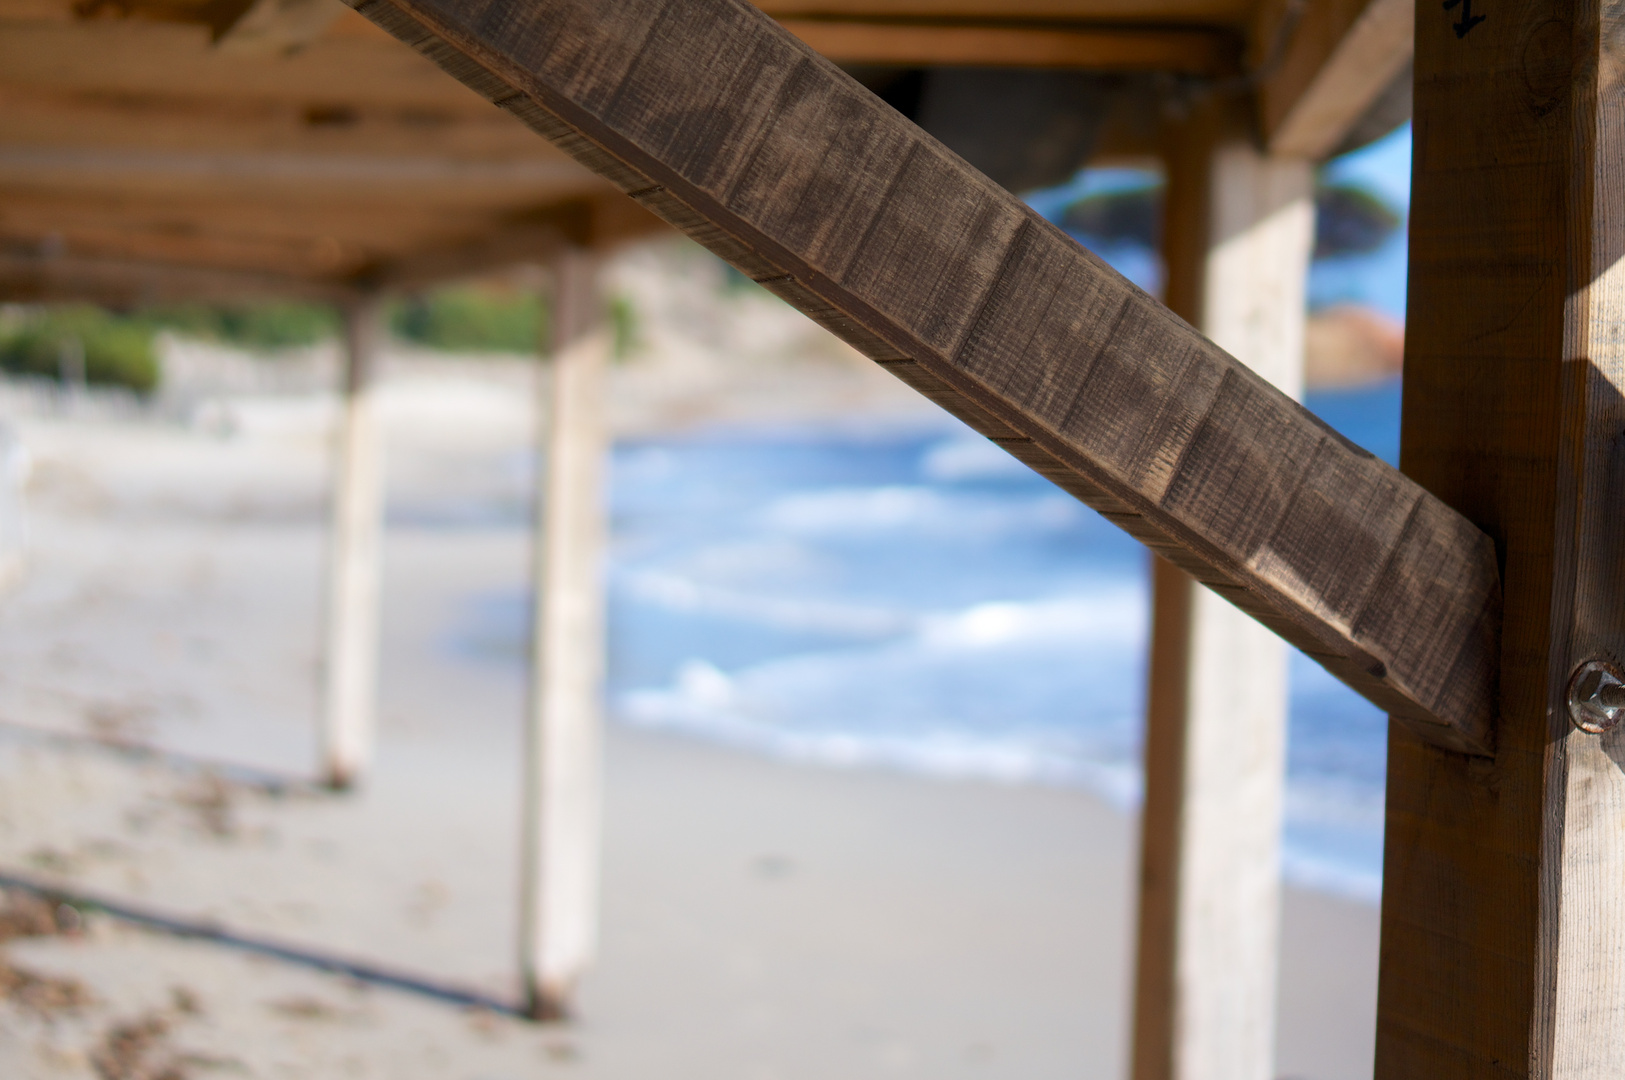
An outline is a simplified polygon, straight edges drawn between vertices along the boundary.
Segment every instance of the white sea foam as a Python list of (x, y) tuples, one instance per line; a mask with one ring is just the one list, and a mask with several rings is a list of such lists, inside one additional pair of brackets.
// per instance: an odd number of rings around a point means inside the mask
[(1024, 740), (1019, 732), (1003, 738), (978, 738), (952, 728), (906, 734), (865, 733), (849, 730), (810, 731), (764, 724), (750, 720), (734, 709), (740, 700), (732, 679), (701, 661), (689, 661), (677, 675), (677, 698), (647, 693), (627, 694), (620, 718), (638, 727), (679, 732), (791, 761), (840, 768), (884, 768), (947, 779), (975, 779), (1014, 784), (1033, 783), (1085, 787), (1122, 810), (1136, 806), (1140, 797), (1140, 770), (1137, 763), (1091, 761), (1046, 745), (1042, 736)]
[[(611, 672), (615, 713), (627, 723), (688, 734), (789, 760), (835, 767), (880, 767), (933, 776), (1081, 787), (1126, 810), (1138, 804), (1148, 603), (1143, 554), (1067, 496), (1034, 481), (1012, 457), (967, 430), (910, 433), (724, 434), (705, 440), (651, 443), (619, 452), (615, 474), (617, 531), (611, 580), (619, 623)], [(1370, 901), (1380, 889), (1384, 718), (1301, 656), (1293, 660), (1292, 770), (1285, 805), (1283, 872), (1294, 883)], [(526, 606), (517, 601), (505, 610), (507, 638), (521, 640)]]
[[(878, 644), (777, 657), (728, 673), (703, 658), (680, 663), (668, 685), (624, 692), (617, 701), (620, 718), (637, 726), (676, 731), (792, 761), (835, 767), (879, 767), (936, 777), (1081, 787), (1128, 812), (1141, 797), (1139, 667), (1146, 626), (1144, 587), (1117, 584), (1086, 593), (1024, 602), (992, 602), (921, 617), (908, 632)], [(1311, 772), (1293, 776), (1287, 790), (1282, 872), (1291, 883), (1370, 903), (1380, 895), (1381, 791), (1353, 777)], [(1079, 711), (1076, 723), (1056, 723), (1056, 709), (1071, 699)]]
[(753, 590), (720, 586), (692, 577), (668, 571), (641, 569), (624, 571), (615, 577), (616, 587), (626, 595), (644, 603), (676, 611), (716, 615), (780, 629), (812, 631), (859, 637), (882, 637), (907, 632), (915, 626), (917, 618), (908, 612), (812, 597), (790, 597)]
[(770, 530), (804, 536), (848, 536), (900, 532), (951, 537), (1001, 535), (1019, 531), (1054, 531), (1077, 526), (1087, 513), (1078, 502), (1061, 494), (1043, 494), (1021, 499), (981, 499), (961, 493), (946, 493), (926, 486), (892, 485), (883, 487), (829, 488), (780, 497), (762, 512), (760, 525)]
[(928, 648), (959, 650), (1037, 641), (1079, 646), (1119, 645), (1135, 640), (1147, 631), (1147, 604), (1143, 587), (1104, 585), (1100, 591), (1083, 596), (1066, 596), (1026, 602), (992, 602), (979, 604), (952, 614), (926, 617), (921, 624), (921, 644)]
[(1005, 479), (1028, 476), (1031, 470), (1005, 450), (985, 438), (984, 437), (956, 438), (936, 443), (921, 457), (920, 470), (927, 479), (939, 482), (958, 482), (970, 480)]
[(1321, 892), (1376, 906), (1381, 902), (1382, 878), (1380, 864), (1375, 872), (1358, 867), (1310, 848), (1289, 843), (1283, 849), (1282, 875), (1285, 881), (1300, 888)]
[[(684, 732), (786, 758), (839, 766), (881, 766), (930, 775), (1085, 786), (1123, 807), (1139, 796), (1135, 740), (1138, 710), (1138, 680), (1127, 674), (1137, 664), (1135, 643), (1144, 632), (1144, 590), (1123, 586), (1091, 594), (1029, 602), (989, 603), (923, 618), (910, 633), (878, 645), (796, 654), (772, 659), (729, 674), (699, 657), (682, 662), (667, 685), (623, 692), (618, 702), (621, 717), (636, 725)], [(1072, 730), (1049, 724), (1058, 689), (1073, 693), (1090, 721)]]

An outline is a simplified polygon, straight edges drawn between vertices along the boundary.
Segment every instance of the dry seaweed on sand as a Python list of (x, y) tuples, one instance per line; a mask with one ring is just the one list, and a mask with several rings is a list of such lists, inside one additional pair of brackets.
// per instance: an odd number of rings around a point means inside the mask
[(93, 999), (87, 987), (77, 979), (44, 975), (14, 966), (0, 958), (0, 999), (15, 1003), (23, 1008), (40, 1016), (48, 1016), (60, 1012), (77, 1010), (91, 1003)]
[(157, 1013), (150, 1013), (110, 1028), (89, 1057), (100, 1080), (187, 1080), (188, 1072), (168, 1040), (170, 1029), (169, 1021)]

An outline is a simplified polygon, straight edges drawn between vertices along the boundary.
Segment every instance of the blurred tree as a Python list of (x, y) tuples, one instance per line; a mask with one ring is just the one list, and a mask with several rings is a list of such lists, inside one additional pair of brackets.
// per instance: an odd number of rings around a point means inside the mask
[(336, 336), (340, 323), (338, 313), (329, 305), (297, 302), (266, 302), (253, 304), (223, 305), (188, 304), (147, 308), (138, 314), (156, 328), (167, 329), (192, 337), (218, 341), (250, 349), (278, 349), (310, 345)]
[(527, 290), (508, 291), (470, 286), (441, 289), (396, 303), (389, 318), (392, 330), (399, 338), (442, 351), (492, 351), (535, 353), (547, 327), (547, 311), (539, 296)]
[[(1321, 183), (1316, 190), (1316, 235), (1314, 259), (1369, 253), (1381, 247), (1401, 224), (1402, 216), (1378, 196), (1362, 186), (1344, 183)], [(1088, 245), (1138, 244), (1156, 250), (1160, 243), (1162, 187), (1149, 185), (1140, 188), (1103, 192), (1086, 196), (1066, 206), (1058, 224)]]
[(153, 327), (142, 319), (116, 316), (90, 305), (74, 305), (48, 308), (19, 320), (0, 338), (0, 369), (13, 373), (43, 376), (61, 381), (82, 379), (92, 384), (124, 386), (145, 395), (157, 388), (160, 372)]
[(1087, 196), (1069, 205), (1063, 213), (1060, 223), (1065, 230), (1079, 237), (1105, 245), (1134, 243), (1155, 249), (1159, 245), (1163, 191), (1160, 185), (1099, 193)]
[(1317, 259), (1345, 255), (1370, 253), (1381, 247), (1401, 224), (1401, 216), (1379, 197), (1363, 187), (1351, 184), (1322, 184), (1316, 191), (1316, 227), (1313, 257)]

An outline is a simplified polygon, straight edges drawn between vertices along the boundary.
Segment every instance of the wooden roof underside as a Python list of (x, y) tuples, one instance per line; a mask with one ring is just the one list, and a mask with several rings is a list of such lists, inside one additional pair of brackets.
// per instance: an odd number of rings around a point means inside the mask
[[(341, 297), (360, 285), (416, 286), (536, 257), (561, 240), (607, 244), (663, 226), (523, 125), (333, 0), (0, 0), (0, 298), (84, 298), (116, 303), (274, 293)], [(899, 67), (1038, 66), (1101, 72), (1158, 72), (1187, 81), (1248, 80), (1256, 91), (1262, 133), (1281, 151), (1319, 157), (1333, 149), (1408, 63), (1412, 5), (1404, 0), (1333, 0), (1308, 7), (1293, 0), (764, 0), (759, 5), (838, 63)]]

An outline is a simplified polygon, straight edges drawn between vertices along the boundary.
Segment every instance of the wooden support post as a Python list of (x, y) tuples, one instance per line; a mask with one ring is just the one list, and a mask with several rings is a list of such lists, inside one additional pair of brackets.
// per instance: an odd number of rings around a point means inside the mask
[(374, 399), (374, 375), (384, 331), (379, 300), (371, 295), (343, 307), (345, 356), (332, 509), (328, 577), (327, 659), (321, 769), (324, 782), (339, 790), (354, 784), (369, 765), (374, 735), (378, 654), (380, 555), (383, 508), (382, 446)]
[(565, 1016), (573, 986), (591, 960), (596, 947), (600, 816), (599, 733), (604, 655), (602, 553), (605, 522), (602, 487), (606, 440), (602, 398), (609, 339), (592, 254), (568, 247), (555, 258), (552, 315), (552, 377), (544, 449), (538, 441), (535, 583), (531, 698), (527, 730), (521, 900), (521, 964), (528, 1011), (537, 1020)]
[[(1275, 635), (1164, 559), (1153, 557), (1153, 607), (1132, 1077), (1136, 1080), (1272, 1080), (1279, 934), (1279, 858), (1287, 701), (1287, 646)], [(1171, 147), (1164, 227), (1169, 304), (1231, 353), (1294, 398), (1301, 390), (1306, 278), (1313, 232), (1312, 169), (1307, 161), (1264, 157), (1216, 102), (1176, 129)]]
[(1386, 1080), (1508, 1077), (1575, 1080), (1625, 1075), (1625, 728), (1595, 735), (1572, 725), (1568, 694), (1572, 674), (1585, 662), (1625, 663), (1625, 401), (1625, 218), (1625, 93), (1618, 51), (1619, 5), (1546, 0), (1505, 3), (1418, 4), (1409, 294), (1401, 459), (1403, 469), (1495, 537), (1503, 569), (1505, 604), (1496, 752), (1491, 760), (1440, 751), (1393, 724), (1389, 744), (1376, 1073)]

